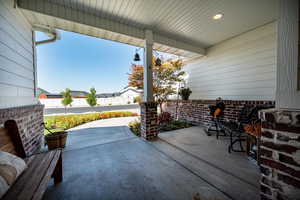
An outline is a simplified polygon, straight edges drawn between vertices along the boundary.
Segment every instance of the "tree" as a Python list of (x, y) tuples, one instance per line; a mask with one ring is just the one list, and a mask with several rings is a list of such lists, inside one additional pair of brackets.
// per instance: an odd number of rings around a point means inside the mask
[(143, 72), (144, 70), (142, 65), (138, 65), (132, 64), (131, 69), (131, 73), (129, 75), (129, 79), (128, 77), (129, 82), (128, 85), (134, 87), (138, 89), (143, 89)]
[(65, 114), (66, 112), (66, 108), (69, 104), (70, 106), (73, 100), (71, 94), (71, 90), (67, 88), (66, 89), (63, 93), (62, 91), (63, 98), (61, 102), (65, 107)]
[(88, 104), (92, 107), (95, 107), (93, 106), (97, 105), (96, 92), (95, 88), (91, 88), (90, 91), (91, 92), (87, 95), (87, 99), (86, 100)]
[[(153, 93), (155, 101), (159, 104), (161, 111), (162, 109), (162, 103), (165, 102), (170, 95), (176, 94), (176, 88), (177, 84), (184, 81), (183, 77), (185, 73), (182, 69), (183, 68), (183, 64), (182, 60), (168, 60), (165, 62), (163, 62), (161, 66), (155, 65), (155, 58), (153, 58), (152, 71), (153, 69)], [(128, 85), (139, 89), (143, 89), (143, 66), (133, 64), (131, 68), (131, 72), (128, 79), (129, 81)]]

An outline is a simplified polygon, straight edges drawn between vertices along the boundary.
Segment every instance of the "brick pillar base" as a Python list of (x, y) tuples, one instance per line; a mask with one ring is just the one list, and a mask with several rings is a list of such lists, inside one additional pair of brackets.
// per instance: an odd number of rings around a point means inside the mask
[(141, 136), (148, 140), (153, 138), (157, 137), (158, 133), (157, 114), (157, 103), (153, 102), (142, 102), (141, 104), (140, 102), (141, 112)]
[(268, 109), (260, 112), (260, 117), (262, 121), (261, 153), (260, 155), (261, 171), (262, 176), (261, 181), (261, 200), (300, 200), (300, 111), (284, 110)]

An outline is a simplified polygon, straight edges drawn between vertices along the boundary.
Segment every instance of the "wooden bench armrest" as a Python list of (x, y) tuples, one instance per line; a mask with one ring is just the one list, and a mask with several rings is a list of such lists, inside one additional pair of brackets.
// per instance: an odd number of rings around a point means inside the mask
[(10, 200), (14, 199), (23, 200), (34, 200), (41, 199), (46, 189), (50, 179), (54, 176), (55, 183), (62, 181), (62, 149), (54, 150), (37, 154), (29, 157), (25, 160), (28, 164), (28, 168), (24, 170), (24, 171), (17, 179), (1, 199), (2, 200)]

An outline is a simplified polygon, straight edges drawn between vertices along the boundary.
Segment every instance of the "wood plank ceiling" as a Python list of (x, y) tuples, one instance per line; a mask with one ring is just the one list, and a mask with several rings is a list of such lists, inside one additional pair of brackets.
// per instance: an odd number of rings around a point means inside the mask
[[(166, 52), (188, 57), (192, 57), (199, 56), (200, 52), (196, 47), (205, 48), (212, 46), (222, 41), (257, 27), (273, 21), (277, 19), (278, 0), (19, 0), (19, 6), (24, 9), (25, 16), (33, 24), (40, 24), (47, 25), (66, 30), (85, 34), (138, 46), (143, 46), (143, 38), (135, 35), (128, 35), (95, 27), (85, 23), (79, 23), (79, 20), (73, 21), (68, 18), (63, 19), (59, 13), (70, 11), (70, 13), (64, 14), (73, 17), (80, 18), (84, 21), (84, 16), (72, 16), (76, 13), (88, 13), (101, 19), (106, 19), (139, 30), (149, 29), (156, 33), (157, 40), (154, 46), (155, 49)], [(221, 13), (225, 16), (219, 20), (213, 20), (212, 18), (216, 13)], [(174, 41), (181, 42), (182, 50), (179, 45), (173, 45)], [(59, 6), (59, 10), (46, 13), (45, 10), (58, 9)], [(39, 9), (39, 7), (43, 6), (48, 8)], [(46, 5), (59, 5), (58, 7), (52, 6)], [(165, 41), (169, 38), (171, 41)]]

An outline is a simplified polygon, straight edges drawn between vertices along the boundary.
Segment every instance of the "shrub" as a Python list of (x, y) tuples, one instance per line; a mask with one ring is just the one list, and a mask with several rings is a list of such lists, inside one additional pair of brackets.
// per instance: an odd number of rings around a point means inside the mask
[(60, 129), (64, 130), (69, 129), (82, 124), (93, 121), (103, 119), (113, 118), (117, 117), (121, 117), (138, 116), (138, 114), (137, 113), (127, 112), (104, 112), (100, 113), (96, 113), (82, 114), (70, 115), (66, 115), (48, 116), (44, 117), (46, 128), (50, 129)]
[(132, 102), (128, 101), (127, 104), (130, 104)]
[[(165, 123), (161, 124), (159, 124), (159, 131), (161, 132), (175, 130), (179, 129), (186, 128), (193, 126), (192, 123), (184, 121), (178, 120), (170, 120)], [(141, 124), (140, 120), (135, 120), (131, 122), (128, 125), (130, 129), (135, 135), (140, 136), (141, 136), (140, 130), (141, 128)]]
[(189, 88), (181, 88), (179, 92), (180, 97), (181, 95), (182, 100), (188, 100), (190, 95), (192, 92)]
[(170, 122), (172, 119), (171, 114), (167, 112), (161, 112), (163, 113), (159, 114), (158, 119), (158, 124), (164, 124)]
[(163, 124), (160, 125), (159, 129), (161, 132), (166, 131), (176, 130), (178, 129), (187, 128), (193, 126), (190, 122), (183, 121), (179, 120), (172, 120), (167, 123)]
[(131, 122), (128, 124), (128, 125), (130, 129), (135, 135), (140, 136), (141, 134), (140, 132), (141, 124), (140, 120), (135, 120)]

